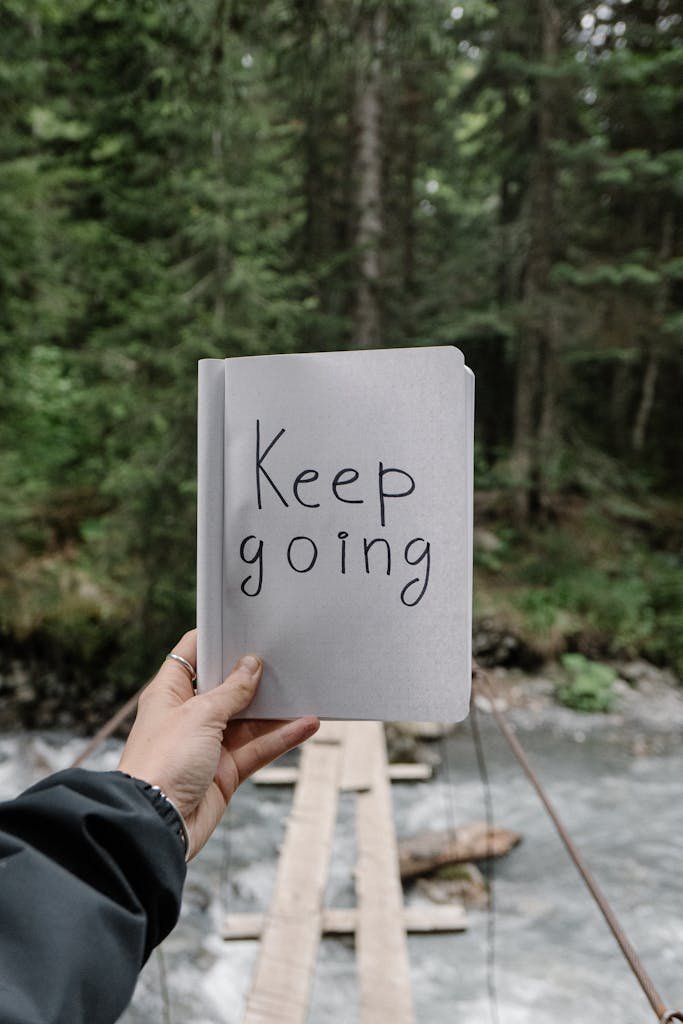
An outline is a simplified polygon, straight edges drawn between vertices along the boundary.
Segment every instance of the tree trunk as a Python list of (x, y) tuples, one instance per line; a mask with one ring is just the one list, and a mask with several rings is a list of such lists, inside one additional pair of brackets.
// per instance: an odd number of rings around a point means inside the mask
[(416, 75), (411, 71), (407, 71), (403, 77), (403, 101), (401, 105), (401, 119), (403, 123), (403, 136), (402, 141), (403, 155), (402, 178), (403, 183), (401, 212), (402, 230), (402, 297), (403, 311), (402, 315), (404, 335), (408, 338), (413, 338), (419, 333), (414, 318), (414, 309), (416, 290), (416, 262), (415, 258), (416, 236), (415, 208), (416, 204), (416, 177), (418, 162), (418, 130), (422, 100), (422, 93)]
[(354, 314), (355, 344), (359, 347), (377, 347), (381, 340), (381, 314), (379, 296), (380, 272), (380, 244), (382, 232), (382, 155), (381, 132), (382, 94), (382, 54), (386, 31), (386, 10), (381, 4), (374, 10), (362, 11), (359, 34), (362, 50), (362, 57), (356, 80), (355, 111), (357, 142), (354, 177), (356, 190), (357, 224), (355, 241), (359, 260), (359, 271)]
[(609, 405), (612, 443), (622, 456), (627, 446), (625, 439), (628, 434), (628, 411), (631, 405), (633, 394), (632, 367), (630, 363), (623, 359), (618, 359), (614, 367), (610, 387), (610, 401)]
[[(556, 442), (557, 368), (559, 325), (552, 301), (550, 281), (556, 227), (555, 206), (556, 170), (551, 148), (554, 128), (556, 86), (550, 76), (540, 76), (538, 87), (537, 148), (530, 177), (528, 206), (529, 244), (523, 291), (525, 312), (518, 341), (513, 441), (511, 461), (516, 515), (521, 522), (527, 522), (547, 500), (547, 471), (549, 456)], [(561, 25), (559, 13), (550, 0), (540, 0), (543, 63), (548, 67), (556, 63)]]
[(560, 367), (559, 362), (560, 332), (560, 323), (557, 311), (551, 308), (548, 313), (543, 349), (543, 363), (541, 380), (540, 417), (538, 436), (538, 463), (539, 469), (537, 486), (539, 506), (543, 510), (547, 510), (554, 482), (553, 473), (561, 423), (560, 417), (559, 388)]
[[(226, 321), (226, 282), (229, 258), (226, 235), (227, 214), (224, 198), (221, 198), (218, 214), (218, 236), (216, 240), (214, 306), (213, 312), (217, 333), (222, 332)], [(216, 89), (220, 89), (220, 78), (224, 55), (223, 37), (226, 14), (226, 0), (218, 0), (214, 16), (214, 34), (212, 50), (212, 72)], [(212, 155), (217, 177), (222, 183), (225, 173), (224, 140), (220, 112), (211, 133)], [(224, 191), (222, 187), (219, 195), (224, 196)]]
[[(659, 373), (661, 354), (661, 346), (656, 336), (650, 339), (647, 361), (643, 379), (639, 404), (633, 428), (632, 441), (633, 450), (640, 454), (644, 448), (647, 429), (654, 404), (657, 380)], [(660, 266), (671, 257), (673, 247), (674, 221), (672, 211), (668, 210), (663, 219), (661, 241), (658, 255)], [(665, 315), (668, 300), (668, 287), (667, 280), (662, 274), (654, 305), (653, 316), (656, 331)]]
[(632, 446), (635, 452), (640, 453), (644, 447), (646, 432), (654, 402), (657, 379), (659, 372), (659, 358), (656, 346), (652, 345), (644, 373), (639, 404), (633, 430), (632, 441)]
[(512, 480), (513, 484), (515, 513), (519, 523), (525, 523), (530, 519), (532, 500), (532, 482), (535, 463), (535, 433), (539, 362), (539, 346), (537, 332), (522, 325), (517, 347), (514, 413), (514, 429), (511, 459)]

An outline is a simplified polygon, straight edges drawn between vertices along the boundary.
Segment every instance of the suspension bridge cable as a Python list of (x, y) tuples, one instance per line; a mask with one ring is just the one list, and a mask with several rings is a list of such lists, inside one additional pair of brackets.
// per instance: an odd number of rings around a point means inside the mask
[(136, 708), (140, 696), (147, 684), (146, 682), (142, 687), (125, 702), (107, 721), (99, 730), (78, 756), (69, 767), (78, 767), (98, 749), (132, 714)]
[(486, 977), (490, 1016), (492, 1024), (499, 1024), (499, 1010), (496, 981), (496, 916), (495, 893), (495, 862), (492, 852), (492, 832), (494, 825), (494, 809), (490, 782), (479, 724), (476, 701), (472, 700), (470, 718), (471, 733), (475, 750), (478, 769), (483, 791), (485, 811), (487, 843), (487, 854), (485, 862), (484, 873), (487, 886), (487, 938)]
[(611, 907), (559, 816), (530, 764), (520, 743), (498, 708), (488, 677), (484, 671), (474, 662), (473, 675), (477, 688), (489, 701), (494, 719), (544, 806), (556, 829), (568, 853), (605, 920), (643, 991), (660, 1024), (670, 1024), (674, 1021), (683, 1021), (683, 1012), (676, 1010), (668, 1010), (648, 973), (622, 928)]

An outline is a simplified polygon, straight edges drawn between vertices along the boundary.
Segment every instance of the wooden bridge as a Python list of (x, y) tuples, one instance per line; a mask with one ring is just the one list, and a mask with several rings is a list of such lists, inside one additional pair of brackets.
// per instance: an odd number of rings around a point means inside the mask
[[(464, 910), (458, 905), (404, 907), (391, 797), (391, 777), (404, 780), (429, 777), (429, 768), (422, 765), (388, 766), (382, 722), (324, 722), (317, 735), (303, 746), (299, 769), (265, 768), (254, 780), (263, 783), (295, 782), (295, 790), (271, 905), (265, 914), (228, 914), (223, 932), (226, 939), (260, 938), (260, 949), (242, 1024), (304, 1024), (307, 1018), (312, 978), (322, 934), (354, 934), (358, 967), (361, 1024), (414, 1024), (406, 932), (411, 931), (462, 931), (466, 926)], [(337, 814), (339, 791), (356, 791), (357, 862), (355, 872), (356, 908), (325, 908), (324, 902)]]

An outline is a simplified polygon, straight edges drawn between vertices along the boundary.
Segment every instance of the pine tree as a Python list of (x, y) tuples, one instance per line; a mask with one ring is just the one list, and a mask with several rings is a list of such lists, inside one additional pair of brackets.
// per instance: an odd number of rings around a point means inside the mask
[[(681, 52), (677, 16), (667, 0), (651, 4), (636, 2), (614, 9), (603, 5), (583, 20), (582, 58), (590, 73), (590, 84), (582, 96), (586, 143), (565, 156), (580, 189), (581, 216), (575, 220), (571, 249), (560, 275), (574, 286), (580, 303), (593, 314), (577, 320), (577, 333), (585, 340), (579, 365), (584, 380), (598, 381), (609, 396), (604, 416), (577, 403), (574, 414), (593, 426), (592, 440), (637, 466), (659, 469), (660, 482), (675, 482), (669, 473), (675, 445), (671, 441), (671, 406), (680, 383), (681, 292), (680, 183), (683, 166)], [(654, 403), (659, 389), (662, 401)]]

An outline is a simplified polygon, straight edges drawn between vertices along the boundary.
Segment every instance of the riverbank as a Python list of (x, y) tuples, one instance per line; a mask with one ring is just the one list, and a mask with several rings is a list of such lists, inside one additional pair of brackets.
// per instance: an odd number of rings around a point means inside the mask
[[(611, 710), (607, 713), (580, 711), (562, 704), (558, 696), (566, 676), (559, 663), (549, 663), (537, 672), (528, 673), (518, 669), (495, 667), (486, 670), (486, 679), (496, 705), (513, 727), (523, 733), (535, 731), (581, 743), (593, 738), (602, 742), (630, 745), (635, 756), (667, 749), (671, 742), (679, 742), (683, 734), (683, 686), (672, 672), (640, 660), (616, 664), (613, 669), (615, 676), (611, 689)], [(445, 735), (469, 730), (466, 722), (452, 727), (420, 723), (392, 723), (386, 728), (390, 759), (396, 761), (423, 761), (438, 767), (442, 757), (438, 740)], [(473, 699), (477, 713), (488, 717), (492, 711), (490, 698), (475, 688)]]
[[(519, 729), (526, 731), (541, 729), (581, 741), (589, 736), (599, 736), (606, 740), (622, 741), (627, 738), (636, 743), (640, 735), (644, 742), (652, 743), (659, 736), (683, 733), (683, 686), (671, 670), (658, 668), (642, 660), (615, 664), (617, 676), (613, 684), (613, 708), (607, 713), (594, 713), (575, 710), (560, 703), (556, 697), (563, 678), (562, 668), (555, 663), (545, 666), (544, 671), (530, 674), (516, 669), (494, 668), (487, 671), (487, 677), (499, 709), (505, 711), (510, 722)], [(478, 710), (490, 712), (490, 702), (481, 694), (475, 697)]]
[[(606, 731), (627, 729), (636, 733), (641, 727), (651, 731), (683, 728), (683, 685), (672, 669), (655, 665), (642, 659), (610, 662), (614, 669), (613, 706), (608, 714), (586, 714), (563, 707), (556, 697), (565, 674), (556, 660), (540, 662), (538, 657), (533, 657), (534, 672), (516, 666), (517, 658), (510, 656), (517, 643), (513, 635), (483, 622), (475, 625), (474, 654), (484, 652), (482, 661), (501, 707), (510, 710), (514, 722), (525, 728), (541, 727), (546, 723), (566, 731)], [(134, 679), (118, 685), (102, 679), (93, 666), (72, 666), (57, 659), (52, 661), (39, 646), (34, 652), (24, 648), (0, 650), (0, 733), (18, 730), (63, 729), (85, 736), (92, 735), (138, 687)], [(486, 711), (486, 698), (480, 697), (479, 704)], [(497, 664), (497, 660), (513, 664)]]
[[(589, 500), (577, 495), (558, 495), (542, 520), (523, 529), (515, 527), (509, 489), (479, 490), (475, 494), (473, 652), (480, 664), (488, 668), (520, 669), (543, 675), (569, 651), (594, 661), (624, 664), (642, 659), (657, 669), (671, 669), (671, 680), (683, 675), (683, 538), (680, 500), (601, 495)], [(65, 727), (88, 734), (119, 707), (154, 670), (170, 645), (192, 620), (194, 566), (188, 562), (184, 569), (185, 589), (163, 589), (163, 603), (147, 569), (131, 575), (138, 583), (124, 586), (110, 564), (99, 563), (86, 546), (71, 544), (23, 557), (20, 546), (12, 549), (14, 561), (0, 560), (0, 729)]]

